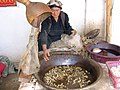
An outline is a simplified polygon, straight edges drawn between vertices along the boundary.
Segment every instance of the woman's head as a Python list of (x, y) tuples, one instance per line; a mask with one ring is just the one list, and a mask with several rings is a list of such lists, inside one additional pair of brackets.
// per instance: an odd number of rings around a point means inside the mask
[(51, 8), (52, 12), (52, 16), (55, 18), (59, 17), (61, 9), (58, 7), (53, 7)]
[(62, 5), (63, 5), (60, 1), (56, 0), (51, 0), (47, 3), (50, 8), (55, 7), (60, 7), (58, 8), (62, 9)]
[(59, 15), (62, 8), (62, 3), (60, 1), (56, 0), (51, 0), (47, 3), (48, 5), (51, 9), (52, 11), (52, 16), (55, 18), (57, 18)]

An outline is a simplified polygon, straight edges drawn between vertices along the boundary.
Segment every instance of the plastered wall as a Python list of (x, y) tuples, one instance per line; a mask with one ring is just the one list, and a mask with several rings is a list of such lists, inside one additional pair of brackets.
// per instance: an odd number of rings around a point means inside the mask
[(120, 46), (120, 39), (119, 41), (120, 35), (120, 0), (113, 0), (113, 4), (112, 13), (112, 22), (111, 25), (112, 23), (111, 27), (112, 29), (111, 42), (113, 44), (115, 44)]
[[(26, 9), (26, 8), (23, 4), (19, 3), (17, 3), (17, 6), (11, 7), (0, 7), (0, 21), (1, 19), (0, 26), (0, 55), (4, 55), (9, 57), (11, 61), (15, 62), (19, 62), (21, 57), (24, 52), (29, 39), (29, 35), (30, 33), (31, 27), (27, 21), (25, 13)], [(79, 34), (83, 34), (90, 30), (98, 28), (101, 29), (101, 34), (104, 34), (105, 24), (105, 0), (60, 0), (63, 4), (63, 8), (62, 10), (66, 12), (69, 15), (71, 26), (78, 31)], [(30, 0), (34, 2), (36, 1), (39, 2), (43, 2), (46, 3), (50, 0)]]

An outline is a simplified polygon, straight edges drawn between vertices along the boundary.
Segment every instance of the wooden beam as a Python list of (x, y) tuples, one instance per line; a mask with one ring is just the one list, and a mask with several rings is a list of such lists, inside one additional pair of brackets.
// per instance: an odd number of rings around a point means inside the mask
[(112, 15), (112, 0), (106, 0), (106, 39), (109, 43), (111, 40), (111, 29)]

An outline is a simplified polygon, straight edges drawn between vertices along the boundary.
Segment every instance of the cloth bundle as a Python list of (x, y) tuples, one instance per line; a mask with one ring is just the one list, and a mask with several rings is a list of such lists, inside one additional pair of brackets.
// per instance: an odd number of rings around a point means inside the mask
[(82, 41), (80, 35), (78, 33), (74, 36), (70, 35), (70, 36), (65, 34), (61, 35), (61, 40), (59, 40), (55, 42), (52, 43), (50, 47), (51, 48), (66, 48), (64, 47), (69, 48), (76, 48), (77, 50), (81, 49), (83, 45), (82, 46)]
[(0, 63), (0, 78), (2, 75), (3, 70), (4, 71), (6, 65), (2, 63)]
[(16, 70), (16, 68), (13, 62), (11, 62), (7, 56), (5, 56), (1, 55), (0, 58), (0, 72), (3, 77), (5, 77), (9, 74), (18, 72)]

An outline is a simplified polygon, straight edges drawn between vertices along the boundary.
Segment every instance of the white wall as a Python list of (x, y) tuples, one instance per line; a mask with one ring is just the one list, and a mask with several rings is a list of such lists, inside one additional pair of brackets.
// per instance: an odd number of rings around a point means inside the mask
[(113, 0), (114, 3), (113, 4), (112, 17), (112, 34), (111, 43), (115, 44), (120, 46), (120, 39), (119, 41), (120, 35), (120, 0)]
[(25, 9), (26, 7), (22, 4), (18, 3), (20, 4), (17, 4), (17, 7), (0, 7), (0, 21), (1, 19), (0, 26), (0, 55), (4, 55), (9, 57), (12, 61), (16, 61), (16, 62), (20, 60), (21, 55), (25, 49), (26, 45), (28, 41), (28, 38), (30, 31), (31, 28), (26, 19), (25, 13)]
[[(0, 55), (4, 55), (8, 56), (11, 60), (12, 61), (17, 62), (20, 60), (21, 56), (23, 53), (25, 49), (28, 42), (29, 36), (29, 35), (31, 28), (30, 24), (27, 22), (25, 13), (26, 9), (26, 8), (23, 4), (19, 3), (17, 3), (17, 6), (13, 7), (0, 7), (0, 21), (1, 19), (0, 26)], [(63, 11), (64, 11), (69, 15), (71, 26), (76, 29), (79, 33), (83, 33), (85, 29), (85, 26), (87, 26), (87, 29), (92, 29), (99, 28), (103, 30), (104, 29), (104, 25), (102, 25), (104, 22), (104, 4), (103, 4), (105, 0), (74, 0), (76, 1), (70, 0), (60, 0), (63, 4)], [(38, 2), (40, 1), (46, 3), (50, 0), (30, 0), (34, 2), (36, 1)], [(87, 8), (86, 8), (85, 4), (86, 5), (85, 1), (87, 1)], [(85, 13), (85, 7), (87, 10), (87, 12)]]
[(86, 3), (86, 31), (92, 30), (97, 28), (101, 30), (100, 35), (102, 35), (102, 37), (105, 37), (106, 33), (105, 35), (105, 9), (106, 11), (105, 4), (105, 0), (87, 0)]

